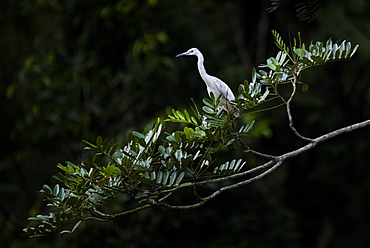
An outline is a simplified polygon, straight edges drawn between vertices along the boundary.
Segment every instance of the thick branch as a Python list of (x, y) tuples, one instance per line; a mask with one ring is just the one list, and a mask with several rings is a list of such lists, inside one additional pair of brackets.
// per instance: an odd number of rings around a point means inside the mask
[(369, 126), (370, 126), (370, 119), (365, 121), (348, 126), (331, 132), (327, 134), (318, 137), (314, 139), (312, 139), (311, 143), (308, 144), (294, 151), (286, 153), (277, 157), (280, 161), (280, 159), (284, 160), (301, 154), (313, 148), (318, 145), (318, 144), (340, 135), (346, 133), (351, 132), (355, 130)]
[(269, 169), (263, 172), (258, 175), (246, 180), (227, 186), (221, 188), (212, 194), (196, 204), (180, 206), (174, 206), (161, 202), (157, 204), (172, 209), (178, 209), (180, 210), (194, 208), (201, 206), (205, 203), (215, 198), (215, 197), (228, 190), (237, 188), (251, 183), (264, 177), (272, 172), (282, 164), (285, 160), (299, 155), (310, 150), (319, 144), (330, 139), (345, 133), (351, 132), (358, 129), (370, 126), (370, 119), (362, 122), (348, 126), (318, 137), (314, 139), (308, 144), (294, 151), (289, 152), (276, 157), (272, 160), (268, 162), (263, 165), (259, 166), (247, 171), (239, 173), (226, 177), (206, 181), (197, 183), (197, 185), (204, 184), (214, 183), (237, 178), (242, 177), (257, 171), (263, 169), (270, 167)]
[(174, 192), (181, 189), (194, 186), (193, 184), (188, 186), (181, 186), (161, 191), (159, 194), (168, 194), (157, 201), (158, 202), (144, 205), (134, 209), (111, 215), (103, 213), (94, 209), (94, 213), (101, 217), (99, 219), (105, 220), (110, 218), (112, 219), (116, 217), (138, 211), (151, 206), (156, 205), (172, 209), (184, 210), (199, 207), (226, 191), (246, 185), (261, 179), (275, 170), (286, 160), (306, 152), (312, 149), (321, 143), (345, 133), (351, 132), (358, 129), (370, 126), (370, 119), (365, 121), (342, 128), (316, 138), (312, 139), (310, 143), (296, 150), (277, 156), (272, 156), (270, 160), (264, 164), (246, 171), (234, 174), (229, 176), (198, 182), (196, 182), (196, 186), (205, 185), (229, 180), (244, 177), (262, 170), (264, 171), (248, 179), (226, 186), (222, 187), (207, 197), (204, 198), (200, 201), (194, 204), (188, 205), (176, 206), (165, 203), (163, 201)]

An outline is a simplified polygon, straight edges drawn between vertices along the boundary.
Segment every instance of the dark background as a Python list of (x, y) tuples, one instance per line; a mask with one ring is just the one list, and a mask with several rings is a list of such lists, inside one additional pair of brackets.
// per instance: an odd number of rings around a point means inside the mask
[[(99, 135), (115, 139), (122, 145), (131, 130), (144, 131), (158, 116), (165, 117), (172, 108), (188, 108), (191, 97), (198, 103), (207, 95), (205, 86), (197, 72), (195, 58), (173, 58), (177, 54), (197, 46), (204, 54), (207, 71), (228, 83), (234, 92), (242, 81), (250, 78), (251, 69), (277, 53), (271, 34), (271, 29), (276, 29), (288, 41), (300, 31), (303, 41), (308, 43), (312, 40), (342, 39), (361, 44), (357, 54), (349, 61), (334, 63), (305, 71), (302, 80), (310, 86), (307, 93), (298, 92), (292, 109), (297, 129), (306, 136), (315, 137), (341, 127), (367, 119), (370, 115), (369, 59), (370, 51), (370, 2), (366, 0), (337, 0), (319, 1), (322, 13), (312, 23), (302, 22), (296, 17), (296, 0), (270, 14), (266, 10), (270, 5), (269, 1), (152, 0), (138, 1), (19, 0), (0, 2), (0, 119), (1, 146), (0, 155), (0, 247), (263, 247), (337, 247), (370, 247), (370, 205), (369, 128), (335, 138), (307, 153), (288, 161), (277, 171), (258, 182), (226, 193), (200, 208), (182, 212), (153, 208), (106, 223), (86, 222), (72, 235), (53, 234), (45, 238), (29, 239), (22, 235), (22, 228), (28, 225), (27, 218), (38, 213), (48, 213), (42, 198), (37, 192), (45, 184), (55, 185), (55, 181), (52, 177), (57, 171), (56, 164), (67, 160), (75, 162), (84, 157), (82, 139), (93, 140)], [(295, 149), (304, 143), (293, 136), (287, 125), (287, 119), (283, 108), (253, 116), (257, 121), (253, 137), (255, 149), (277, 155)], [(256, 165), (259, 161), (249, 161), (248, 166)]]

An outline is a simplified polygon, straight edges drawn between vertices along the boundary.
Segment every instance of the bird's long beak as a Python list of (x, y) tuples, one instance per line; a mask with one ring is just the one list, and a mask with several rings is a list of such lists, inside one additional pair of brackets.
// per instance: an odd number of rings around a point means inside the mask
[(177, 57), (185, 55), (187, 55), (187, 52), (183, 52), (185, 53), (181, 53), (175, 56)]

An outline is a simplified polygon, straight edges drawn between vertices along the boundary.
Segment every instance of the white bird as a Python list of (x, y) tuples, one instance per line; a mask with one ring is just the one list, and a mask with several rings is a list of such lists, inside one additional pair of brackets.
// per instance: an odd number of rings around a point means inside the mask
[(207, 87), (207, 91), (210, 96), (213, 92), (213, 95), (217, 98), (222, 95), (220, 106), (225, 109), (228, 111), (231, 111), (235, 117), (239, 117), (239, 110), (235, 108), (235, 106), (231, 102), (236, 98), (228, 85), (218, 78), (213, 76), (208, 75), (204, 67), (204, 58), (201, 52), (196, 48), (192, 48), (187, 51), (183, 53), (177, 55), (176, 57), (187, 55), (192, 55), (197, 56), (198, 60), (197, 64), (200, 75)]

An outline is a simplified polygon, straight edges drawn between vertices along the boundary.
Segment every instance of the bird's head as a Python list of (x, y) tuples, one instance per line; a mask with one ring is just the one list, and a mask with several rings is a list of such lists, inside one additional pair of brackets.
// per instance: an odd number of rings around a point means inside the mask
[(192, 48), (187, 51), (183, 53), (176, 55), (176, 57), (184, 56), (185, 55), (189, 55), (187, 56), (194, 55), (196, 56), (201, 53), (200, 52), (197, 48)]

